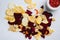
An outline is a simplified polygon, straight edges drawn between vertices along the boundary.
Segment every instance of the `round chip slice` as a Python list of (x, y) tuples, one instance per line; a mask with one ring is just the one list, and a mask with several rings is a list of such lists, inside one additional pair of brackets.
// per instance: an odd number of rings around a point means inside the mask
[(43, 20), (42, 22), (46, 24), (48, 23), (48, 21), (45, 15), (41, 15)]
[(28, 24), (28, 19), (27, 18), (23, 18), (22, 20), (22, 24), (23, 26), (27, 26)]
[(39, 24), (42, 22), (42, 17), (40, 16), (39, 15), (36, 19), (36, 23)]
[(14, 15), (14, 11), (11, 9), (7, 9), (6, 11), (6, 15), (13, 16)]
[(25, 3), (29, 4), (33, 1), (31, 0), (23, 0), (25, 1)]
[(42, 14), (44, 11), (44, 9), (42, 8), (39, 9), (39, 14)]
[(36, 7), (36, 3), (32, 3), (27, 6), (28, 9), (32, 9)]
[(15, 18), (11, 16), (7, 16), (4, 18), (11, 22), (14, 22), (15, 20)]
[(13, 9), (15, 13), (25, 13), (25, 11), (22, 6), (15, 6)]
[(34, 16), (30, 16), (28, 17), (29, 21), (34, 22), (35, 22), (35, 17)]

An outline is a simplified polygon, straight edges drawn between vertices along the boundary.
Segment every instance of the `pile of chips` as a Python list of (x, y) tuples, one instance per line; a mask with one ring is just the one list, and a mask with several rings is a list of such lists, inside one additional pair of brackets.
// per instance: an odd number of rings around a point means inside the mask
[[(34, 37), (36, 37), (37, 40), (39, 39), (39, 37), (45, 38), (45, 36), (50, 34), (55, 31), (50, 28), (52, 21), (55, 21), (55, 19), (54, 18), (52, 18), (53, 15), (50, 13), (46, 11), (44, 11), (44, 6), (41, 6), (39, 10), (38, 9), (35, 9), (36, 6), (36, 3), (33, 3), (32, 0), (30, 0), (28, 1), (28, 0), (24, 0), (26, 4), (27, 3), (28, 5), (27, 7), (28, 9), (27, 10), (24, 10), (24, 8), (22, 6), (17, 6), (16, 5), (13, 8), (9, 8), (6, 10), (6, 16), (5, 16), (5, 19), (7, 19), (8, 20), (8, 23), (10, 27), (9, 28), (8, 30), (13, 32), (20, 32), (26, 35), (25, 36), (27, 38), (31, 39), (33, 35)], [(33, 10), (33, 11), (30, 10)], [(34, 11), (34, 12), (33, 12)]]

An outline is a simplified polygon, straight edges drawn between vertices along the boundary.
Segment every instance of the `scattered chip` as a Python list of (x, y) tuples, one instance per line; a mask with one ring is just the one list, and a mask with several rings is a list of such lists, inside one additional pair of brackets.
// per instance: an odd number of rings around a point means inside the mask
[(22, 6), (15, 6), (13, 9), (15, 13), (25, 13), (25, 11)]
[(7, 9), (6, 11), (6, 15), (13, 16), (14, 15), (14, 11), (11, 9)]
[(30, 16), (28, 17), (29, 21), (34, 22), (35, 22), (35, 17), (34, 16)]
[(24, 3), (31, 4), (32, 0), (23, 0), (26, 2)]
[(27, 18), (23, 18), (22, 21), (22, 25), (27, 26), (28, 24), (28, 19)]
[(4, 18), (11, 22), (14, 22), (15, 20), (15, 18), (11, 16), (7, 16)]
[(39, 24), (43, 21), (42, 20), (41, 16), (38, 16), (36, 19), (36, 23)]
[(36, 7), (36, 3), (32, 3), (27, 6), (28, 9), (32, 9)]

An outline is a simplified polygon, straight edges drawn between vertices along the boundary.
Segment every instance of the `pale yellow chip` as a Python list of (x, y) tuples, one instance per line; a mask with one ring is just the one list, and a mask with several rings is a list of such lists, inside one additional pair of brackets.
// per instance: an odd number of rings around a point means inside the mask
[(48, 21), (45, 15), (41, 15), (43, 21), (42, 22), (46, 24), (48, 23)]
[(13, 16), (14, 15), (14, 11), (11, 9), (7, 9), (6, 11), (6, 15)]
[(25, 13), (25, 11), (22, 6), (15, 6), (13, 9), (14, 12), (17, 13)]
[(40, 36), (42, 33), (38, 31), (38, 34), (37, 34), (33, 36), (37, 39), (35, 40), (40, 40), (38, 39), (42, 36)]
[(43, 26), (41, 25), (39, 25), (39, 29), (43, 29)]
[(49, 27), (46, 29), (50, 31), (49, 32), (48, 36), (52, 34), (54, 31), (54, 30)]
[(24, 18), (28, 18), (28, 14), (26, 13), (24, 13), (22, 14)]
[(52, 21), (55, 21), (55, 18), (52, 18)]
[(40, 8), (39, 10), (39, 14), (42, 14), (44, 11), (44, 9)]
[(32, 9), (36, 7), (36, 3), (32, 3), (27, 6), (28, 9)]
[(14, 22), (15, 20), (15, 18), (11, 16), (6, 15), (5, 19), (6, 19), (11, 22)]
[(36, 23), (39, 24), (42, 22), (42, 17), (40, 16), (39, 15), (36, 19)]
[(25, 3), (29, 4), (33, 1), (31, 0), (23, 0), (25, 1)]
[(27, 26), (28, 24), (28, 19), (27, 18), (23, 18), (22, 20), (22, 24), (23, 26)]
[(35, 17), (34, 16), (30, 16), (28, 17), (29, 21), (34, 22), (35, 22)]
[(9, 29), (8, 30), (13, 32), (17, 32), (19, 29), (15, 27), (13, 26), (15, 25), (10, 25)]

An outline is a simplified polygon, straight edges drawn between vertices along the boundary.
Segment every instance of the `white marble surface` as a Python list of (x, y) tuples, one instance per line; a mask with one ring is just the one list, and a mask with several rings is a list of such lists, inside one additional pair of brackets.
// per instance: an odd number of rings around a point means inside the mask
[[(5, 15), (5, 10), (7, 9), (8, 5), (8, 3), (13, 3), (24, 6), (25, 9), (27, 5), (28, 4), (25, 4), (23, 0), (0, 0), (0, 40), (25, 40), (25, 38), (23, 34), (18, 32), (16, 33), (8, 31), (8, 29), (9, 25), (8, 25), (6, 20), (4, 19)], [(47, 35), (45, 39), (41, 38), (39, 39), (42, 40), (60, 40), (60, 9), (59, 9), (57, 10), (53, 12), (52, 11), (53, 16), (56, 20), (56, 21), (52, 23), (51, 28), (55, 30), (55, 31), (52, 35), (48, 36)], [(45, 5), (45, 4), (47, 0), (34, 0), (32, 1), (37, 3), (37, 7), (38, 9), (41, 5)], [(34, 36), (31, 40), (35, 40)]]

